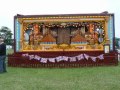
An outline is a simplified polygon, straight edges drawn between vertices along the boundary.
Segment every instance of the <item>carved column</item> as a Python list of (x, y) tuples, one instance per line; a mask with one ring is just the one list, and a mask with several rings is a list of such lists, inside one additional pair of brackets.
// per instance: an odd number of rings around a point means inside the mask
[(105, 36), (107, 40), (108, 38), (108, 20), (109, 19), (105, 18)]
[(106, 44), (109, 44), (110, 42), (109, 38), (108, 37), (108, 23), (109, 17), (105, 17), (105, 34)]

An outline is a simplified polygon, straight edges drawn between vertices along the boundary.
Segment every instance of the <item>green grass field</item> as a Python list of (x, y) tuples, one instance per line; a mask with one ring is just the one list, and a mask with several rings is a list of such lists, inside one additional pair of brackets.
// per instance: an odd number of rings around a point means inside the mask
[(116, 66), (100, 67), (93, 67), (75, 68), (63, 68), (65, 69), (55, 68), (50, 69), (48, 68), (23, 68), (7, 67), (7, 73), (4, 73), (0, 74), (0, 90), (120, 90), (120, 65)]

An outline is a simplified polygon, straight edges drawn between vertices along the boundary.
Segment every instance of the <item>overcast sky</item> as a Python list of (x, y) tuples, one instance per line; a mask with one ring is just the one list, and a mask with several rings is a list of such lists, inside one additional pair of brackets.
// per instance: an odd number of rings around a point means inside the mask
[(17, 14), (29, 15), (33, 15), (50, 14), (73, 14), (90, 13), (100, 13), (104, 11), (108, 11), (110, 13), (114, 13), (115, 15), (115, 31), (116, 37), (120, 37), (120, 4), (119, 0), (1, 0), (0, 5), (0, 29), (2, 25), (3, 26), (6, 26), (12, 30), (13, 32), (13, 17)]

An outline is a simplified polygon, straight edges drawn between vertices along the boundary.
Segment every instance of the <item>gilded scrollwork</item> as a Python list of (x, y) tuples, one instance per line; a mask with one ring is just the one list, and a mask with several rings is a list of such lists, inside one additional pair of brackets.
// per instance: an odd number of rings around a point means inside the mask
[(107, 32), (106, 31), (106, 22), (104, 21), (88, 21), (84, 22), (83, 21), (79, 22), (46, 22), (48, 23), (42, 22), (23, 22), (23, 33), (22, 31), (23, 38), (21, 38), (21, 50), (36, 50), (47, 51), (51, 51), (53, 50), (58, 51), (62, 49), (63, 50), (94, 50), (92, 49), (99, 50), (103, 50), (103, 45), (107, 42), (106, 39)]

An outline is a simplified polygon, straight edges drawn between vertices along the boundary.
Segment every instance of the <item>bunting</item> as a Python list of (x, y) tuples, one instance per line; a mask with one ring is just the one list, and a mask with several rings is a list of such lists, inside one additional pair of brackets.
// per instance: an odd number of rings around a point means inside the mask
[(83, 59), (84, 59), (84, 58), (83, 54), (76, 56), (78, 60), (79, 61)]
[(76, 61), (76, 57), (70, 57), (69, 56), (70, 62), (75, 62)]
[(57, 62), (59, 62), (63, 60), (63, 56), (60, 56), (56, 57)]
[(85, 59), (87, 59), (88, 60), (90, 56), (86, 54), (84, 54)]
[(53, 63), (55, 62), (55, 58), (48, 58), (49, 63), (50, 62), (54, 62)]
[(63, 56), (63, 60), (66, 61), (68, 61), (69, 57), (65, 56)]
[(86, 59), (87, 61), (89, 58), (93, 61), (96, 62), (97, 57), (99, 60), (103, 60), (104, 58), (104, 54), (102, 54), (98, 56), (94, 57), (96, 56), (90, 56), (87, 54), (81, 54), (77, 56), (70, 57), (66, 56), (60, 56), (52, 58), (44, 58), (37, 55), (29, 55), (27, 52), (26, 54), (22, 54), (22, 57), (28, 57), (30, 61), (31, 60), (37, 60), (41, 62), (42, 63), (47, 63), (47, 61), (54, 63), (56, 62), (65, 61), (76, 62), (78, 59), (78, 61)]
[(31, 60), (34, 59), (34, 55), (29, 55), (29, 59)]
[(104, 54), (100, 54), (102, 55), (97, 56), (100, 60), (104, 59), (104, 55), (103, 57)]
[(90, 59), (91, 57), (92, 61), (96, 62), (96, 58), (98, 57), (95, 57), (91, 56)]
[(35, 55), (34, 59), (36, 60), (40, 60), (42, 58), (39, 56)]
[(43, 63), (47, 63), (47, 58), (41, 58), (41, 61), (39, 62)]

